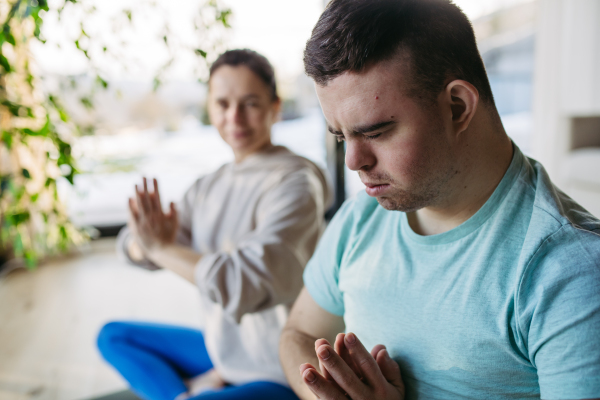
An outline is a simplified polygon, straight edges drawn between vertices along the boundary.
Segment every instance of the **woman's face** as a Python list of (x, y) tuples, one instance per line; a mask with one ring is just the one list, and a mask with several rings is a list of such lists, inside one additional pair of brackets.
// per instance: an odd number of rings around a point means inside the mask
[(233, 66), (224, 65), (214, 71), (209, 83), (209, 90), (208, 109), (211, 122), (217, 129), (226, 143), (233, 149), (236, 161), (240, 161), (249, 155), (270, 145), (270, 133), (272, 125), (278, 118), (280, 107), (280, 101), (272, 99), (269, 87), (253, 72), (245, 66)]

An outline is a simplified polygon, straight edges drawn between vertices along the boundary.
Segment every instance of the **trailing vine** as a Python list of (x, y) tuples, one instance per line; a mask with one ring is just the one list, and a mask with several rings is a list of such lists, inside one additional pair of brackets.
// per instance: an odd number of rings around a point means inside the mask
[[(89, 1), (66, 0), (57, 10), (50, 10), (47, 0), (0, 0), (0, 265), (9, 258), (22, 259), (29, 268), (34, 268), (42, 257), (64, 251), (87, 240), (87, 234), (72, 224), (58, 195), (57, 180), (65, 179), (72, 185), (78, 171), (71, 150), (71, 139), (78, 133), (79, 127), (73, 123), (58, 94), (42, 91), (41, 78), (31, 67), (35, 64), (30, 51), (30, 44), (35, 41), (48, 45), (43, 35), (43, 22), (49, 11), (57, 12), (59, 17), (66, 7), (83, 7), (88, 15), (96, 11)], [(209, 58), (219, 51), (218, 33), (208, 40), (209, 34), (220, 28), (228, 28), (231, 11), (219, 4), (217, 0), (208, 0), (193, 19), (194, 28), (198, 33), (198, 45), (187, 45), (186, 50), (196, 54), (206, 72)], [(93, 46), (100, 47), (102, 56), (110, 55), (111, 49), (97, 41), (86, 29), (82, 20), (79, 33), (71, 42), (88, 60), (90, 71), (95, 77), (91, 90), (106, 89), (109, 84), (95, 62), (95, 52), (91, 51)], [(164, 25), (162, 40), (169, 50), (170, 58), (156, 73), (154, 80), (154, 91), (159, 87), (175, 56), (172, 45), (178, 41), (170, 34), (168, 23)], [(81, 103), (88, 108), (94, 108), (93, 94), (81, 97)], [(130, 23), (135, 13), (131, 10), (124, 10), (125, 16)], [(150, 4), (157, 9), (156, 3)]]

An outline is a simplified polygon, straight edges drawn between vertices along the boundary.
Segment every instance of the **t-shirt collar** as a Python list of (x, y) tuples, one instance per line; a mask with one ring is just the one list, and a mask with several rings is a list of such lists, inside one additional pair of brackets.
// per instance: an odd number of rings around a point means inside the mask
[(518, 147), (513, 142), (513, 156), (510, 164), (505, 174), (493, 193), (483, 206), (470, 218), (465, 222), (449, 231), (440, 234), (425, 236), (415, 233), (409, 225), (406, 213), (402, 213), (401, 220), (401, 229), (403, 237), (415, 242), (428, 245), (438, 245), (450, 243), (463, 238), (480, 228), (498, 209), (519, 176), (524, 163), (524, 156)]

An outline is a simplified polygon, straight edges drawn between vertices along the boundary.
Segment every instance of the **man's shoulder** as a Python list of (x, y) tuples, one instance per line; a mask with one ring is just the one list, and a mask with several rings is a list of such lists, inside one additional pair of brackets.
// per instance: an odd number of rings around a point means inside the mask
[(534, 231), (536, 226), (543, 229), (546, 237), (552, 236), (568, 238), (572, 237), (582, 240), (595, 242), (600, 239), (600, 220), (555, 186), (541, 164), (534, 160), (528, 159), (533, 171), (531, 182), (535, 189), (535, 195), (530, 226)]
[(531, 251), (528, 263), (528, 269), (525, 273), (524, 279), (535, 276), (543, 280), (550, 279), (564, 279), (567, 275), (581, 274), (584, 269), (600, 277), (600, 221), (553, 184), (541, 164), (533, 160), (529, 160), (532, 173), (530, 183), (535, 191), (535, 197), (527, 232), (526, 246)]

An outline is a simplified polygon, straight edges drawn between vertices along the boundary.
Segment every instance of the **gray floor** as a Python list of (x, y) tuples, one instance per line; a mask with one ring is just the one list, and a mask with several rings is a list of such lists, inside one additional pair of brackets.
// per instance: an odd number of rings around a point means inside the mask
[(32, 272), (17, 270), (0, 279), (0, 390), (0, 400), (76, 400), (89, 399), (125, 390), (126, 386), (121, 377), (104, 362), (95, 348), (96, 334), (104, 323), (117, 319), (153, 321), (199, 327), (200, 310), (197, 290), (189, 283), (167, 271), (150, 272), (125, 264), (118, 259), (114, 251), (114, 241), (105, 239), (93, 243), (83, 254), (51, 261)]

